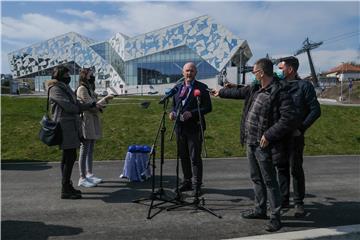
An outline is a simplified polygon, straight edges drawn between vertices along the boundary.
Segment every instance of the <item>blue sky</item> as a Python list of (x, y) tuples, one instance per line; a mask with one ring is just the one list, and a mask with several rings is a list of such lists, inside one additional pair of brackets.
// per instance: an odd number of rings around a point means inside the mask
[[(342, 2), (331, 1), (327, 2), (322, 1), (318, 2), (305, 1), (297, 2), (278, 1), (274, 2), (269, 1), (261, 2), (256, 1), (246, 2), (235, 1), (223, 2), (219, 1), (147, 2), (135, 1), (137, 2), (104, 1), (100, 2), (90, 1), (70, 2), (72, 1), (52, 2), (45, 1), (37, 2), (29, 1), (23, 2), (1, 1), (1, 73), (10, 73), (7, 57), (7, 53), (68, 32), (74, 31), (98, 41), (107, 40), (119, 31), (131, 37), (140, 34), (206, 14), (212, 17), (239, 37), (248, 41), (254, 56), (250, 59), (249, 64), (253, 63), (259, 58), (264, 57), (268, 54), (273, 57), (292, 55), (296, 50), (300, 49), (306, 37), (315, 42), (324, 41), (324, 44), (312, 52), (314, 64), (317, 71), (325, 71), (344, 62), (354, 61), (360, 63), (360, 42), (359, 38), (360, 30), (360, 21), (359, 17), (360, 7), (358, 1)], [(304, 77), (310, 73), (306, 54), (298, 55), (300, 62), (300, 75)]]

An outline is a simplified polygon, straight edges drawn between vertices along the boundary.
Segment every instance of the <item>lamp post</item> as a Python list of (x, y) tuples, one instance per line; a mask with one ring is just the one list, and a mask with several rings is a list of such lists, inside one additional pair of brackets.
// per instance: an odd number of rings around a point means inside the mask
[(344, 68), (344, 62), (342, 62), (341, 71), (342, 69), (341, 79), (340, 94), (340, 100), (342, 103), (343, 99), (342, 93), (343, 89), (343, 85), (344, 75), (344, 71), (343, 66)]
[[(351, 93), (353, 84), (351, 79), (349, 77), (348, 83), (349, 81), (348, 85), (349, 93), (349, 103), (351, 103)], [(345, 72), (348, 72), (346, 70), (345, 68)]]
[(144, 55), (144, 53), (145, 55), (144, 50), (142, 50), (141, 55), (142, 55), (141, 60), (140, 76), (141, 78), (141, 96), (143, 96), (143, 67)]
[(353, 81), (349, 80), (349, 103), (351, 103), (351, 96), (352, 86), (352, 82)]
[(76, 58), (75, 53), (75, 47), (76, 43), (74, 41), (73, 46), (73, 54), (74, 52), (73, 57), (73, 78), (74, 80), (73, 85), (76, 86), (76, 82), (75, 67), (75, 56)]
[(243, 76), (242, 77), (243, 61), (243, 49), (244, 48), (240, 47), (239, 52), (239, 71), (237, 84), (239, 85), (241, 84), (245, 84), (245, 80)]
[(141, 96), (143, 96), (143, 63), (141, 62), (140, 74), (141, 80)]

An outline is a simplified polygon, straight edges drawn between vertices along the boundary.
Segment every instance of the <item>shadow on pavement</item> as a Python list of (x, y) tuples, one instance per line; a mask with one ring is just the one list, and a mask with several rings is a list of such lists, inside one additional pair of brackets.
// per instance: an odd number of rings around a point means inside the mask
[(16, 171), (34, 171), (47, 170), (53, 167), (47, 164), (49, 163), (43, 162), (40, 163), (2, 163), (1, 166), (1, 170)]
[[(110, 191), (104, 192), (100, 191), (95, 192), (91, 191), (82, 191), (83, 198), (93, 200), (102, 200), (108, 203), (131, 203), (135, 200), (141, 198), (146, 198), (151, 195), (152, 187), (152, 180), (151, 178), (143, 182), (131, 182), (127, 180), (123, 179), (118, 181), (105, 181), (99, 185), (99, 188), (106, 189), (108, 188)], [(174, 197), (173, 189), (175, 189), (176, 181), (176, 176), (167, 176), (162, 176), (162, 185), (166, 195), (170, 197)], [(155, 179), (155, 193), (159, 188), (159, 183), (160, 177), (156, 176)], [(111, 191), (116, 188), (120, 190)]]
[(290, 210), (289, 216), (286, 215), (281, 217), (285, 221), (284, 226), (291, 227), (307, 227), (316, 228), (338, 226), (347, 225), (360, 224), (360, 202), (347, 201), (345, 202), (340, 201), (336, 201), (336, 199), (330, 197), (325, 199), (326, 201), (320, 203), (318, 202), (312, 202), (312, 204), (306, 204), (305, 206), (306, 216), (302, 218), (297, 218), (293, 217)]
[(10, 220), (8, 221), (2, 221), (1, 224), (1, 235), (2, 239), (13, 239), (11, 240), (21, 239), (47, 240), (51, 236), (66, 236), (77, 235), (83, 232), (82, 228), (77, 228), (73, 227), (58, 225), (47, 225), (43, 222), (23, 221), (14, 221)]
[(245, 197), (251, 200), (254, 200), (254, 191), (252, 188), (244, 189), (228, 189), (210, 188), (204, 188), (204, 192), (208, 194), (217, 194), (229, 196), (241, 197)]

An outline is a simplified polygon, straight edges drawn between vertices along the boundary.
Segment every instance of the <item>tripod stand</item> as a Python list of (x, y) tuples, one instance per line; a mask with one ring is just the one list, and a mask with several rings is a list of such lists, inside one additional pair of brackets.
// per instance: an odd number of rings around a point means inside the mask
[[(196, 210), (202, 210), (207, 212), (219, 218), (222, 218), (222, 216), (218, 215), (211, 210), (205, 207), (205, 201), (204, 197), (200, 198), (199, 195), (198, 189), (195, 189), (195, 193), (194, 200), (193, 202), (188, 202), (182, 199), (182, 197), (181, 193), (179, 189), (179, 164), (180, 154), (179, 139), (180, 131), (182, 130), (178, 130), (176, 134), (177, 140), (176, 139), (177, 145), (177, 152), (176, 175), (176, 195), (174, 199), (176, 201), (174, 205), (167, 208), (167, 211), (169, 211), (177, 209), (182, 207), (191, 206)], [(194, 94), (197, 100), (197, 108), (199, 116), (202, 142), (203, 143), (205, 148), (205, 142), (203, 128), (202, 123), (202, 119), (200, 109), (200, 101), (199, 96), (195, 95), (195, 93), (200, 93), (199, 89), (195, 89)], [(171, 136), (172, 139), (172, 137), (174, 132), (180, 120), (180, 113), (183, 107), (182, 105), (182, 101), (180, 100), (177, 107), (178, 107), (175, 121), (174, 123), (173, 132)], [(207, 155), (206, 151), (206, 147), (205, 150), (205, 156)]]
[[(152, 209), (156, 208), (166, 203), (174, 203), (174, 201), (168, 199), (168, 196), (166, 200), (166, 195), (163, 186), (163, 175), (164, 153), (164, 144), (166, 128), (165, 123), (165, 118), (167, 113), (166, 111), (168, 100), (163, 102), (163, 113), (155, 139), (151, 149), (150, 156), (152, 159), (152, 191), (150, 197), (133, 200), (134, 203), (139, 203), (145, 201), (151, 200), (151, 202), (148, 211), (147, 219), (150, 219), (165, 209), (162, 208), (153, 215), (151, 216)], [(156, 164), (155, 166), (156, 144), (160, 134), (160, 148), (161, 146), (160, 156), (161, 160), (160, 165), (160, 172), (159, 189), (155, 192), (155, 172)], [(158, 203), (154, 204), (154, 201), (161, 201)], [(150, 158), (149, 160), (148, 167), (150, 166)]]

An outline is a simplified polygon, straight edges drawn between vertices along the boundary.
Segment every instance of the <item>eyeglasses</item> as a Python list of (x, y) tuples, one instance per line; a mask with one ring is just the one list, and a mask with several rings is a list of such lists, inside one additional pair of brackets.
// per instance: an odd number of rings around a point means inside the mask
[(263, 69), (259, 69), (255, 71), (252, 71), (252, 75), (253, 73), (254, 75), (258, 72), (262, 70)]

